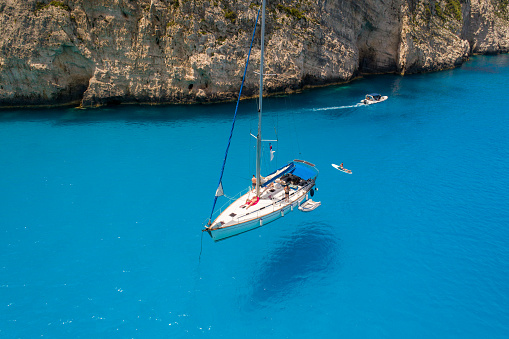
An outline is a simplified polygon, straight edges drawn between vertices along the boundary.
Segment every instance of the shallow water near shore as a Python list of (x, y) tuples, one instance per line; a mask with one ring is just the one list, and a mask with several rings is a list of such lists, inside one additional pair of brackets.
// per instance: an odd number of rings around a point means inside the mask
[[(0, 111), (0, 338), (61, 337), (155, 338), (196, 337), (345, 338), (471, 337), (506, 338), (509, 331), (509, 112), (506, 101), (509, 78), (509, 55), (475, 57), (458, 69), (423, 75), (366, 77), (346, 85), (313, 89), (294, 95), (264, 99), (264, 139), (279, 139), (272, 143), (277, 155), (271, 163), (265, 153), (262, 175), (295, 158), (309, 160), (320, 169), (314, 200), (323, 204), (312, 213), (293, 212), (262, 228), (216, 243), (201, 231), (211, 209), (236, 104), (168, 106), (124, 106), (92, 110), (61, 109)], [(242, 100), (223, 180), (225, 194), (231, 196), (248, 187), (255, 170), (254, 140), (248, 133), (256, 134), (256, 100)], [(370, 91), (390, 96), (384, 103), (367, 106), (357, 104)], [(330, 165), (342, 163), (354, 173), (347, 176)]]

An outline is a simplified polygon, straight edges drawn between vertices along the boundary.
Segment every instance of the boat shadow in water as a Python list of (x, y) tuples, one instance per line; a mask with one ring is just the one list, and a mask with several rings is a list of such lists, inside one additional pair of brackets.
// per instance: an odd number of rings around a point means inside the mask
[(284, 299), (311, 280), (316, 281), (325, 278), (337, 265), (337, 257), (341, 247), (331, 229), (331, 225), (324, 223), (309, 223), (297, 226), (299, 231), (292, 234), (282, 242), (261, 261), (260, 267), (252, 281), (253, 290), (248, 298), (248, 303), (255, 303), (262, 305), (275, 302)]

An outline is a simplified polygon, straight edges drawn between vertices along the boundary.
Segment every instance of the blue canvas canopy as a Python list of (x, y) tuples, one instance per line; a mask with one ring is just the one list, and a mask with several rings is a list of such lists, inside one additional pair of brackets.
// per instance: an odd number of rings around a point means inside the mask
[(316, 176), (317, 172), (313, 167), (315, 165), (299, 160), (295, 160), (288, 164), (269, 174), (267, 177), (271, 176), (279, 171), (282, 171), (272, 178), (261, 185), (261, 187), (265, 187), (269, 185), (277, 179), (288, 173), (290, 173), (299, 177), (304, 180), (307, 180)]
[(299, 177), (304, 180), (307, 180), (314, 177), (317, 173), (314, 169), (299, 163), (295, 163), (295, 168), (291, 173)]

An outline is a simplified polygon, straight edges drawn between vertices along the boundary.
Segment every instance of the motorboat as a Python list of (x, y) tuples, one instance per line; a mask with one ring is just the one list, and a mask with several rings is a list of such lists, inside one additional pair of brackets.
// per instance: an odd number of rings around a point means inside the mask
[(365, 99), (361, 100), (361, 103), (368, 105), (378, 103), (384, 101), (388, 99), (388, 96), (383, 96), (380, 94), (376, 93), (372, 93), (366, 95)]

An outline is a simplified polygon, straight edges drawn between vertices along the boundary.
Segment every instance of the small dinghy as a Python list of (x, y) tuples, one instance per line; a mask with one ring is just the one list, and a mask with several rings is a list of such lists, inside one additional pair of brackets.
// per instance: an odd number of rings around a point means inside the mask
[(377, 93), (373, 93), (371, 94), (367, 94), (365, 98), (366, 99), (361, 100), (361, 103), (368, 105), (378, 103), (384, 101), (388, 99), (388, 96), (383, 96)]
[(321, 202), (316, 202), (311, 199), (308, 200), (300, 206), (299, 205), (299, 210), (303, 211), (304, 212), (308, 212), (312, 211), (321, 205)]

